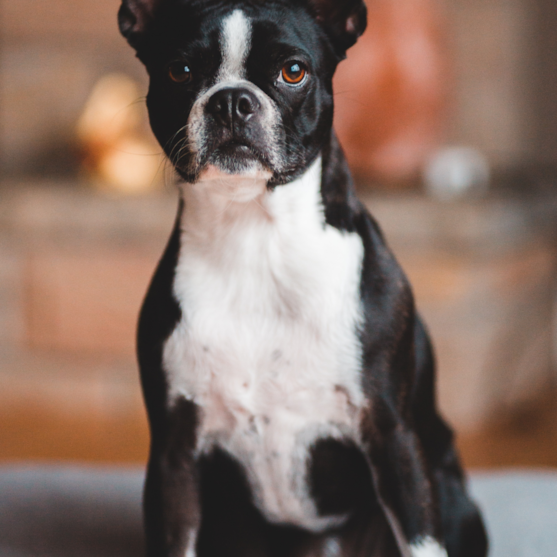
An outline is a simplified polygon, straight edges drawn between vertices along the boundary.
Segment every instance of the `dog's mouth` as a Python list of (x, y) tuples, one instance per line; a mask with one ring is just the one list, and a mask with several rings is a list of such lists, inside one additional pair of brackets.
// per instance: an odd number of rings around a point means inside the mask
[(236, 139), (232, 139), (223, 143), (212, 150), (205, 158), (200, 165), (202, 168), (208, 165), (213, 165), (230, 174), (238, 174), (258, 168), (271, 171), (271, 165), (269, 159), (264, 152), (248, 142)]
[(247, 159), (258, 159), (262, 157), (252, 146), (244, 142), (235, 139), (229, 141), (218, 147), (213, 151), (209, 158), (212, 160), (225, 157), (234, 157), (240, 159), (244, 158)]

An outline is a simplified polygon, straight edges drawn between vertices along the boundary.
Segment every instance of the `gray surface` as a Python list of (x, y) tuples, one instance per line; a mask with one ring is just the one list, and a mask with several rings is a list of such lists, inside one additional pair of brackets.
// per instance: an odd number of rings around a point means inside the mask
[(478, 474), (473, 477), (471, 482), (471, 491), (482, 509), (487, 525), (492, 550), (490, 554), (493, 557), (557, 557), (557, 472), (525, 472)]
[[(140, 507), (143, 472), (138, 469), (25, 467), (27, 468), (0, 467), (0, 557), (136, 557), (142, 555), (143, 542)], [(496, 474), (476, 474), (471, 480), (471, 489), (485, 516), (491, 540), (491, 557), (557, 557), (557, 473), (529, 472), (509, 472)]]
[(143, 470), (88, 468), (0, 468), (0, 557), (137, 557), (143, 554), (143, 537), (141, 523), (141, 495), (143, 480)]

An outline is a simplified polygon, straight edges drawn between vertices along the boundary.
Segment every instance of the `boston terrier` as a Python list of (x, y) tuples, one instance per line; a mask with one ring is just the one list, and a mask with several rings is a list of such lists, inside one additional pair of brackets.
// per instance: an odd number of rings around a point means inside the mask
[(433, 353), (407, 281), (371, 216), (359, 200), (333, 127), (333, 71), (366, 28), (366, 8), (362, 0), (123, 0), (119, 13), (119, 28), (151, 75), (147, 103), (152, 130), (181, 178), (179, 207), (175, 226), (142, 308), (138, 332), (138, 355), (151, 432), (151, 445), (144, 499), (147, 552), (150, 557), (484, 557), (487, 542), (480, 515), (468, 496), (451, 432), (435, 410)]

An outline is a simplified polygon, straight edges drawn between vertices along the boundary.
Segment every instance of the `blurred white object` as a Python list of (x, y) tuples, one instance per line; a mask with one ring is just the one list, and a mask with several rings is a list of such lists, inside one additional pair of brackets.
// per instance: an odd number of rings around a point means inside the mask
[(436, 152), (426, 165), (424, 171), (424, 181), (427, 192), (433, 197), (445, 200), (450, 200), (472, 195), (481, 195), (486, 193), (490, 182), (490, 167), (487, 159), (479, 150), (469, 147), (446, 147)]
[(108, 74), (99, 80), (92, 91), (77, 125), (77, 135), (84, 154), (84, 165), (94, 182), (101, 187), (122, 193), (141, 193), (157, 187), (162, 180), (163, 158), (161, 150), (148, 129), (146, 123), (146, 112), (144, 102), (139, 102), (141, 98), (137, 84), (125, 74)]

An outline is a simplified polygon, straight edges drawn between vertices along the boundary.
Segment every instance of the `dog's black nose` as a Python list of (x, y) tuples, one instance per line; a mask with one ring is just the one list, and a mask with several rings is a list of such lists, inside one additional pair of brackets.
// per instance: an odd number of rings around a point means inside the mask
[(261, 107), (260, 103), (254, 94), (246, 88), (226, 88), (217, 92), (209, 99), (206, 109), (218, 122), (227, 127), (231, 127), (235, 123), (246, 123)]

